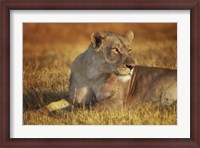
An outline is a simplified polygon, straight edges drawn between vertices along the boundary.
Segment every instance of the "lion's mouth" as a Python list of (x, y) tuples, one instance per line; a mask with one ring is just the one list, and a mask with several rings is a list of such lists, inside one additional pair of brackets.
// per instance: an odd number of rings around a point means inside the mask
[(134, 69), (131, 69), (131, 70), (127, 68), (117, 68), (117, 70), (115, 72), (116, 75), (121, 76), (125, 76), (132, 75)]

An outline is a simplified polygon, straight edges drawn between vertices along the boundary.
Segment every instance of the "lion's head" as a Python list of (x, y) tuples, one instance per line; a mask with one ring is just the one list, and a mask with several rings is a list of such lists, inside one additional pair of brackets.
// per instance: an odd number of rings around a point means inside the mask
[(91, 41), (93, 49), (94, 50), (96, 55), (95, 57), (98, 62), (99, 67), (98, 65), (100, 71), (104, 73), (114, 73), (119, 76), (123, 76), (130, 75), (131, 71), (132, 70), (134, 66), (134, 62), (131, 55), (132, 50), (130, 46), (134, 37), (134, 35), (132, 31), (127, 32), (122, 35), (117, 34), (112, 32), (103, 31), (101, 32), (92, 33), (91, 37)]

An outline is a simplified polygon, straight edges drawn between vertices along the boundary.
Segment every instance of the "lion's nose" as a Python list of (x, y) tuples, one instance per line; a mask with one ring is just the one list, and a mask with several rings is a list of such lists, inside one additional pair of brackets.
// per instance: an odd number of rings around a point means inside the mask
[(126, 64), (125, 66), (131, 70), (133, 69), (135, 65), (133, 64)]

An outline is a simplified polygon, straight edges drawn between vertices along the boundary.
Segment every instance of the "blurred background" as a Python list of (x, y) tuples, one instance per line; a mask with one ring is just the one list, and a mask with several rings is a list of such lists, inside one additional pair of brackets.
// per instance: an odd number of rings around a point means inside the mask
[(135, 36), (133, 44), (132, 42), (132, 47), (134, 50), (135, 55), (134, 59), (138, 65), (144, 65), (160, 67), (165, 67), (175, 69), (176, 65), (177, 31), (177, 27), (176, 23), (138, 23), (134, 24), (130, 23), (122, 24), (115, 23), (111, 24), (97, 23), (77, 23), (71, 24), (67, 23), (60, 24), (50, 23), (41, 23), (28, 24), (24, 23), (24, 57), (28, 56), (31, 53), (32, 56), (37, 55), (43, 52), (43, 57), (48, 52), (51, 54), (55, 54), (59, 51), (68, 58), (68, 62), (72, 63), (71, 62), (77, 55), (86, 50), (90, 42), (90, 36), (92, 32), (101, 31), (112, 31), (121, 34), (128, 30), (133, 30)]
[(38, 108), (50, 102), (58, 100), (61, 98), (67, 98), (68, 86), (69, 82), (68, 81), (70, 73), (70, 66), (75, 57), (87, 49), (90, 42), (90, 36), (92, 32), (101, 31), (110, 31), (122, 34), (126, 31), (131, 30), (134, 32), (135, 36), (132, 46), (135, 61), (137, 65), (141, 65), (174, 69), (178, 68), (177, 67), (177, 23), (23, 23), (23, 79), (24, 111), (33, 108)]

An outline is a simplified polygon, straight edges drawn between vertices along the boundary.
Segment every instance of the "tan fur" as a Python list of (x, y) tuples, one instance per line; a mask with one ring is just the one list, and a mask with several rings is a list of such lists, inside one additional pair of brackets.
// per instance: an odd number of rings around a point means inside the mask
[(42, 113), (47, 113), (61, 109), (66, 107), (70, 106), (70, 104), (67, 100), (63, 99), (61, 99), (61, 100), (53, 102), (42, 108), (36, 111)]
[(174, 70), (159, 68), (147, 67), (139, 66), (135, 66), (131, 81), (129, 95), (125, 103), (130, 105), (131, 106), (132, 106), (144, 103), (144, 102), (157, 104), (158, 105), (170, 105), (177, 101), (177, 72), (178, 71)]
[[(123, 98), (126, 98), (129, 82), (131, 78), (131, 70), (134, 66), (134, 62), (131, 56), (130, 51), (130, 45), (133, 39), (133, 32), (129, 31), (122, 36), (115, 33), (109, 32), (96, 32), (91, 35), (91, 44), (86, 51), (77, 57), (72, 64), (71, 70), (70, 85), (69, 94), (70, 92), (70, 100), (72, 104), (77, 105), (81, 105), (88, 106), (94, 103), (95, 108), (99, 108), (110, 109), (122, 107), (123, 103)], [(87, 92), (86, 92), (83, 97), (82, 92), (87, 88)]]
[(115, 33), (111, 32), (100, 32), (92, 33), (91, 38), (91, 43), (86, 51), (78, 56), (73, 62), (71, 67), (71, 71), (69, 91), (70, 96), (69, 100), (72, 106), (94, 106), (95, 109), (100, 110), (110, 109), (112, 110), (116, 109), (119, 110), (123, 105), (130, 106), (141, 104), (145, 102), (163, 104), (167, 105), (171, 104), (176, 101), (177, 97), (176, 82), (177, 84), (176, 70), (163, 69), (159, 68), (151, 68), (139, 66), (135, 66), (131, 52), (130, 45), (133, 39), (134, 35), (132, 31), (128, 31), (123, 35), (119, 35)]

